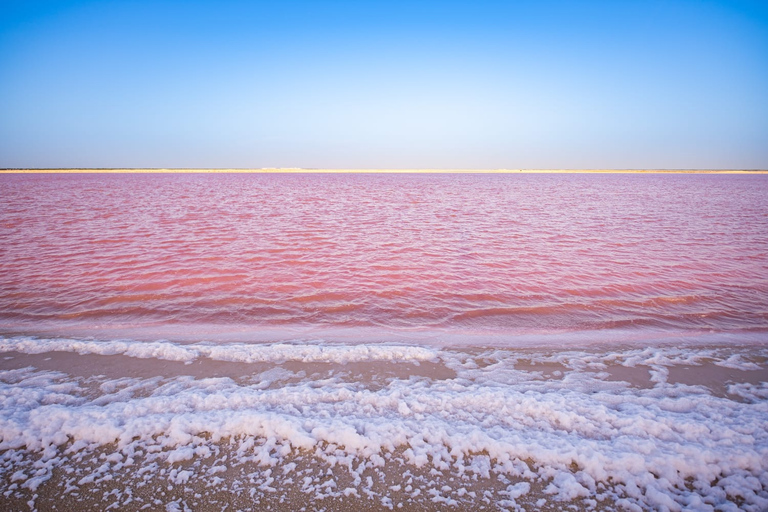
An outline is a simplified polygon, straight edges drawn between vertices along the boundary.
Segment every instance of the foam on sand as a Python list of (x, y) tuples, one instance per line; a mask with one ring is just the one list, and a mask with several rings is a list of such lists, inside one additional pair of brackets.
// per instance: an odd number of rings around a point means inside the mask
[[(315, 508), (356, 500), (387, 508), (404, 507), (537, 509), (575, 503), (587, 509), (730, 510), (768, 510), (768, 350), (762, 347), (630, 348), (619, 351), (472, 349), (437, 349), (405, 345), (235, 344), (227, 345), (96, 341), (0, 337), (0, 499), (33, 507), (58, 494), (76, 504), (98, 499), (101, 506), (181, 509), (235, 499), (239, 507), (257, 509), (266, 503)], [(55, 366), (65, 354), (77, 358), (103, 357), (92, 376)], [(138, 358), (146, 363), (171, 361), (179, 366), (158, 375), (131, 376), (129, 362)], [(706, 377), (712, 368), (721, 376), (713, 382)]]

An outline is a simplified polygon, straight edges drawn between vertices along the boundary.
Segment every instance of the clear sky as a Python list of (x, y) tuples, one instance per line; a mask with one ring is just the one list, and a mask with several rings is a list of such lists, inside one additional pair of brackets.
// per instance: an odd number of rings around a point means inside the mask
[(348, 168), (768, 168), (768, 1), (570, 1), (249, 1), (67, 1), (1, 0), (0, 5), (0, 167), (283, 167)]

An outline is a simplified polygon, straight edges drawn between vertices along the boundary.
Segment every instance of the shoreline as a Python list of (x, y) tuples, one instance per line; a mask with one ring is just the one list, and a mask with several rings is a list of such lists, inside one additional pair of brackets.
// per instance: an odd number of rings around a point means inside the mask
[(676, 328), (644, 327), (590, 328), (586, 326), (570, 329), (545, 329), (455, 328), (434, 327), (404, 328), (368, 325), (350, 326), (319, 326), (300, 323), (279, 325), (204, 322), (194, 323), (180, 323), (113, 321), (54, 320), (0, 319), (0, 339), (17, 337), (102, 340), (130, 340), (140, 342), (165, 341), (186, 344), (203, 342), (228, 344), (233, 343), (258, 344), (285, 343), (364, 344), (391, 344), (416, 345), (439, 349), (492, 348), (520, 350), (551, 349), (627, 349), (641, 347), (768, 346), (768, 328), (750, 328), (726, 330), (714, 330), (706, 328)]
[(164, 342), (33, 340), (22, 338), (4, 340), (0, 350), (0, 393), (6, 403), (0, 423), (0, 500), (7, 510), (66, 510), (90, 508), (129, 510), (224, 510), (426, 510), (636, 510), (688, 506), (704, 509), (727, 506), (756, 511), (768, 503), (768, 440), (764, 428), (768, 375), (768, 347), (673, 348), (668, 347), (603, 350), (465, 348), (461, 350), (398, 345), (238, 344), (187, 344)]

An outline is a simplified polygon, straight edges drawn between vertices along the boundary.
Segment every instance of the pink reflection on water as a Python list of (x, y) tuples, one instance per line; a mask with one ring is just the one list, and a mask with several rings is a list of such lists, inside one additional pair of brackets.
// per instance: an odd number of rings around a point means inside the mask
[(481, 330), (508, 332), (646, 327), (684, 329), (767, 329), (768, 323), (768, 182), (764, 176), (649, 175), (6, 175), (0, 176), (0, 322), (73, 320), (97, 323), (134, 322), (240, 324), (258, 326), (327, 326)]

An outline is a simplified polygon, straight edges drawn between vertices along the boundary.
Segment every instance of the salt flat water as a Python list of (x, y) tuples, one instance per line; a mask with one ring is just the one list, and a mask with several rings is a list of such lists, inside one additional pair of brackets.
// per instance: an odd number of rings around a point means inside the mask
[(0, 235), (0, 323), (11, 327), (80, 324), (89, 327), (119, 323), (136, 326), (177, 324), (252, 325), (259, 328), (334, 327), (427, 330), (508, 335), (627, 328), (722, 331), (764, 331), (768, 326), (768, 180), (762, 175), (453, 175), (277, 175), (273, 174), (223, 175), (67, 175), (3, 175)]
[(768, 175), (574, 174), (0, 174), (0, 505), (5, 509), (118, 508), (122, 510), (272, 509), (537, 510), (767, 510), (768, 496)]

